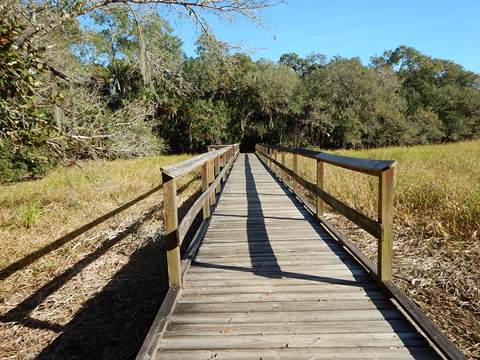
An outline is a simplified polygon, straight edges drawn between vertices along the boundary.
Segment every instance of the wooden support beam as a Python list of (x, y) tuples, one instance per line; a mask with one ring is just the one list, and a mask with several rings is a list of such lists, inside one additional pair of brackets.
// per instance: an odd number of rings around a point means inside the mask
[(382, 173), (379, 179), (379, 192), (378, 196), (379, 200), (378, 205), (378, 220), (380, 224), (380, 235), (378, 243), (378, 274), (381, 281), (387, 282), (392, 280), (393, 233), (393, 199), (394, 177), (394, 168), (390, 168)]
[[(317, 180), (316, 183), (318, 188), (324, 191), (324, 162), (320, 160), (316, 160), (316, 176)], [(319, 219), (323, 215), (325, 210), (325, 206), (324, 202), (320, 196), (316, 196), (316, 214)]]
[(165, 235), (167, 254), (167, 261), (169, 284), (170, 287), (182, 287), (181, 270), (180, 249), (178, 235), (178, 218), (177, 197), (176, 180), (165, 173), (162, 173), (162, 177), (164, 198), (164, 219)]

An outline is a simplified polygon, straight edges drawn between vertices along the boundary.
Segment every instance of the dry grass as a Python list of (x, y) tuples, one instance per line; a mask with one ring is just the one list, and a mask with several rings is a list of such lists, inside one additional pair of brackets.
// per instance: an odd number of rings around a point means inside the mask
[[(376, 159), (397, 159), (395, 197), (395, 244), (394, 273), (399, 284), (457, 344), (471, 359), (480, 359), (480, 144), (480, 140), (452, 144), (409, 147), (397, 147), (381, 149), (354, 151), (337, 151), (343, 155)], [(377, 179), (332, 166), (326, 165), (326, 189), (332, 194), (372, 217), (376, 218)], [(332, 212), (330, 219), (353, 239), (357, 241), (363, 251), (376, 261), (376, 240)], [(304, 159), (299, 167), (302, 175), (312, 181), (316, 178), (313, 160)], [(292, 161), (289, 157), (286, 164), (290, 167)]]
[[(0, 187), (0, 251), (0, 268), (16, 260), (75, 229), (118, 207), (161, 183), (160, 166), (186, 159), (189, 155), (150, 157), (137, 159), (100, 162), (87, 162), (79, 165), (82, 167), (57, 168), (43, 179)], [(147, 208), (159, 199), (154, 195), (142, 202), (141, 206)], [(139, 214), (142, 210), (135, 207), (128, 213)]]
[[(40, 358), (62, 358), (73, 353), (82, 354), (81, 359), (99, 349), (106, 352), (104, 358), (133, 358), (137, 346), (145, 335), (144, 330), (153, 315), (144, 309), (158, 309), (165, 286), (162, 254), (157, 241), (162, 232), (161, 213), (158, 205), (162, 198), (160, 190), (131, 207), (72, 240), (3, 280), (0, 286), (0, 359), (29, 359), (41, 354)], [(102, 162), (87, 162), (78, 167), (59, 168), (41, 180), (0, 187), (0, 237), (0, 269), (51, 243), (55, 240), (161, 184), (159, 166), (187, 159), (190, 155), (182, 155)], [(196, 180), (181, 197), (181, 202), (198, 189)], [(190, 181), (193, 177), (180, 180), (180, 186)], [(83, 349), (72, 349), (75, 343), (82, 344)], [(121, 317), (114, 320), (112, 313)], [(133, 332), (129, 334), (125, 327)]]

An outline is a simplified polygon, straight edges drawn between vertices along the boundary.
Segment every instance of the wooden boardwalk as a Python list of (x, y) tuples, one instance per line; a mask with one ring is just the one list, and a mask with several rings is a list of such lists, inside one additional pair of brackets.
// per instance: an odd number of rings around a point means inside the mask
[(254, 154), (240, 154), (233, 166), (196, 257), (187, 271), (181, 296), (156, 347), (152, 357), (156, 359), (316, 359), (435, 359), (439, 358), (422, 335), (391, 302), (370, 278), (365, 270), (338, 243), (270, 173)]

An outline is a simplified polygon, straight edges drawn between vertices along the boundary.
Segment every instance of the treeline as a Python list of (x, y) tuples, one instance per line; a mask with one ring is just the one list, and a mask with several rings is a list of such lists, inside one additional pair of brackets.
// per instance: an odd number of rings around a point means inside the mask
[[(173, 35), (169, 24), (155, 12), (139, 11), (120, 4), (93, 10), (85, 16), (63, 21), (38, 38), (24, 36), (32, 24), (16, 10), (23, 3), (9, 0), (2, 7), (0, 34), (0, 180), (4, 182), (30, 178), (42, 173), (57, 162), (74, 163), (77, 159), (130, 157), (157, 154), (165, 152), (204, 151), (207, 144), (240, 141), (250, 145), (258, 141), (296, 146), (320, 146), (326, 148), (352, 148), (442, 142), (474, 138), (480, 131), (480, 76), (451, 61), (431, 58), (412, 48), (403, 46), (373, 58), (367, 67), (358, 58), (326, 57), (317, 53), (301, 59), (297, 54), (283, 54), (277, 63), (267, 60), (253, 61), (249, 55), (236, 53), (207, 33), (199, 37), (196, 57), (185, 57), (180, 39)], [(53, 10), (34, 11), (36, 24), (49, 25), (59, 14)]]

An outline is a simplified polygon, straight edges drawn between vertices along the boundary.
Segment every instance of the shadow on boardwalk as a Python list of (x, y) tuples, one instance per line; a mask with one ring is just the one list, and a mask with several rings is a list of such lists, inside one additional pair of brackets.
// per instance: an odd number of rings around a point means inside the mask
[[(277, 278), (281, 278), (280, 272), (281, 270), (271, 245), (268, 235), (263, 213), (262, 206), (250, 164), (248, 155), (244, 159), (246, 186), (247, 208), (247, 235), (249, 250), (253, 272), (255, 274), (266, 277)], [(271, 263), (267, 272), (265, 268), (261, 266), (262, 261), (260, 261), (254, 255), (258, 246), (261, 246), (262, 250)], [(258, 239), (262, 239), (261, 243), (256, 242)]]
[[(109, 282), (97, 295), (86, 302), (81, 309), (69, 323), (62, 328), (61, 334), (38, 355), (35, 359), (134, 359), (142, 344), (168, 290), (168, 281), (166, 255), (162, 232), (160, 227), (156, 234), (145, 240), (145, 245), (134, 252), (130, 257), (129, 261)], [(179, 213), (184, 214), (196, 197), (196, 195), (179, 209)], [(93, 253), (84, 261), (91, 262), (98, 254)], [(188, 245), (191, 235), (182, 245), (182, 249)], [(57, 278), (56, 282), (63, 283), (62, 279)], [(116, 243), (120, 239), (111, 239)]]

